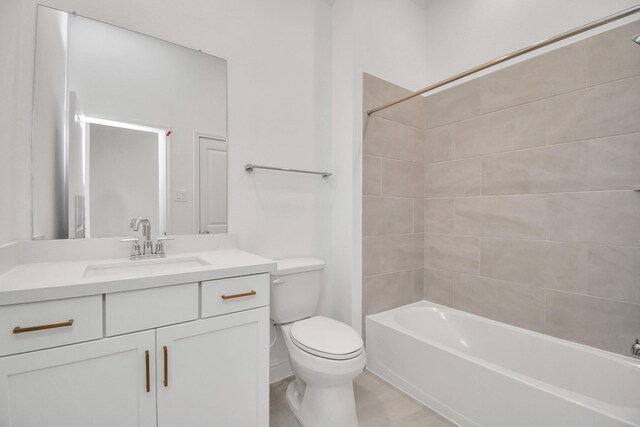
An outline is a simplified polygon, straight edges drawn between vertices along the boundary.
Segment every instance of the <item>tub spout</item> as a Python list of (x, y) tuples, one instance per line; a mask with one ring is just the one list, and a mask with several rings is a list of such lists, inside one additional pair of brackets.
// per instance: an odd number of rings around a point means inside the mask
[(636, 339), (634, 344), (632, 345), (631, 350), (630, 349), (632, 355), (636, 356), (640, 356), (640, 340), (638, 339)]

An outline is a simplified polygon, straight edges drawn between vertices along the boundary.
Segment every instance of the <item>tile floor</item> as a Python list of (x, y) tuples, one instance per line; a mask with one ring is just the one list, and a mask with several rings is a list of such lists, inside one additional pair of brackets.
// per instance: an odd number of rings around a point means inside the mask
[[(442, 427), (455, 425), (370, 372), (366, 370), (354, 380), (354, 387), (359, 423), (359, 427)], [(270, 385), (270, 427), (300, 427), (299, 423), (289, 409), (285, 399), (286, 388), (294, 377), (290, 377)]]

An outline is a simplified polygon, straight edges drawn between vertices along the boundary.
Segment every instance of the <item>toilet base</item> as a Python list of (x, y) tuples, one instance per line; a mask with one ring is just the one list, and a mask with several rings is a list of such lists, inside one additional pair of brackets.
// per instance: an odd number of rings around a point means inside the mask
[(328, 387), (310, 386), (297, 378), (287, 386), (286, 397), (289, 407), (303, 427), (358, 427), (358, 422), (355, 407), (355, 401), (352, 381)]

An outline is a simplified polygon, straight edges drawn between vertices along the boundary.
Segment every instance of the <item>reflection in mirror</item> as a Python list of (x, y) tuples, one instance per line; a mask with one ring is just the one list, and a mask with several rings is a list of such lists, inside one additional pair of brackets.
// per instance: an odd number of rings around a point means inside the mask
[(227, 231), (227, 152), (226, 61), (200, 52), (107, 24), (38, 5), (34, 91), (34, 120), (32, 142), (33, 216), (33, 239), (117, 237), (132, 235), (129, 224), (132, 217), (145, 217), (151, 220), (153, 234), (223, 233)]
[[(129, 233), (129, 222), (131, 218), (138, 217), (148, 218), (152, 224), (157, 224), (159, 233), (164, 235), (164, 208), (165, 137), (162, 132), (130, 127), (125, 124), (110, 124), (86, 123), (89, 129), (86, 147), (88, 160), (86, 164), (85, 179), (89, 203), (85, 203), (89, 213), (86, 217), (91, 220), (85, 224), (86, 237), (98, 237), (121, 236)], [(76, 220), (76, 224), (82, 221)]]

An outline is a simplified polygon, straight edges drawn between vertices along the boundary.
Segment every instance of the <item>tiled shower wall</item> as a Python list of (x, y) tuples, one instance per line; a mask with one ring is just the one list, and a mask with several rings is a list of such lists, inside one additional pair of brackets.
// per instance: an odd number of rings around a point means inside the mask
[[(426, 299), (507, 323), (627, 355), (633, 340), (640, 335), (640, 193), (631, 189), (640, 183), (640, 47), (631, 41), (632, 36), (640, 32), (640, 23), (632, 23), (497, 71), (427, 97), (424, 164), (424, 292)], [(374, 286), (402, 286), (397, 283), (367, 283), (368, 277), (363, 284), (365, 305), (380, 298)], [(363, 204), (365, 231), (375, 223), (366, 217), (382, 215), (366, 197)], [(363, 252), (365, 269), (368, 257), (376, 259), (365, 237)], [(369, 181), (373, 165), (365, 159), (364, 176)], [(394, 251), (414, 254), (413, 246)], [(383, 308), (401, 302), (387, 299)], [(385, 253), (377, 254), (378, 263), (383, 265)], [(395, 218), (401, 214), (397, 207), (390, 207)], [(369, 142), (365, 136), (365, 154)]]
[[(364, 116), (363, 174), (363, 316), (407, 304), (423, 298), (424, 230), (423, 224), (424, 190), (424, 125), (425, 103), (422, 97), (370, 117)], [(404, 95), (409, 92), (383, 80), (364, 74), (364, 111), (391, 99)]]

